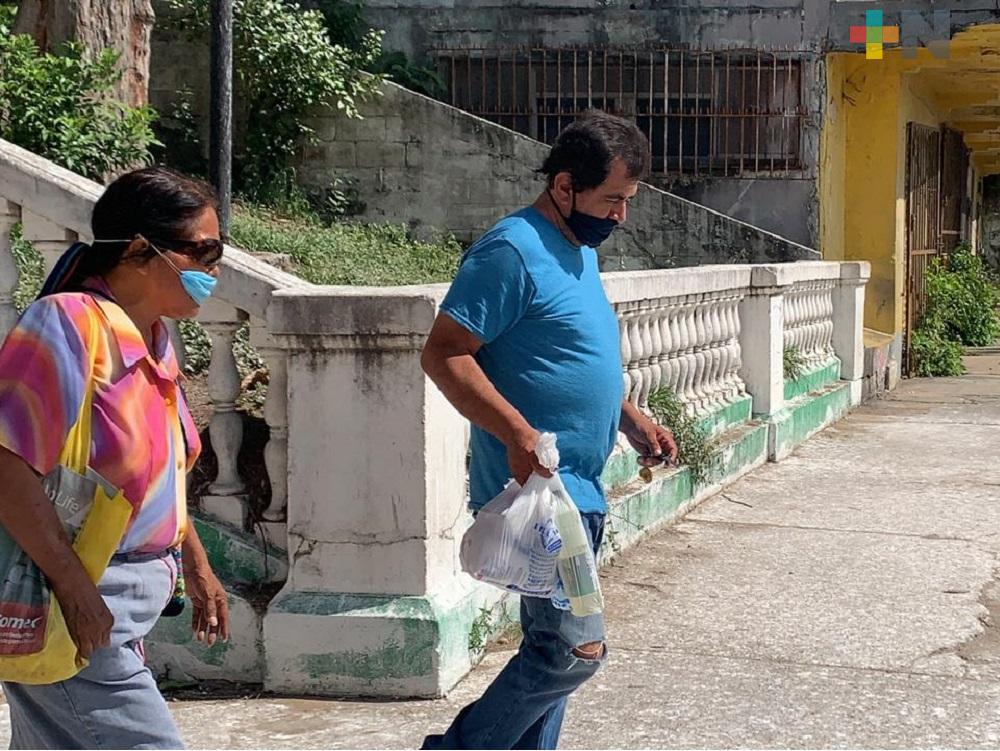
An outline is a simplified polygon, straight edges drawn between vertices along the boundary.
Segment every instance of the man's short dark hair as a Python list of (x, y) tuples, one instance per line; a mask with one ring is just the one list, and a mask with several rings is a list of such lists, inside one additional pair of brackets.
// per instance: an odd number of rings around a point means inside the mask
[(560, 172), (567, 171), (571, 174), (574, 190), (579, 191), (596, 188), (608, 178), (614, 158), (621, 158), (627, 168), (629, 177), (640, 180), (648, 174), (650, 166), (650, 153), (648, 140), (634, 122), (597, 110), (588, 110), (577, 120), (561, 131), (538, 173), (546, 175), (549, 185)]

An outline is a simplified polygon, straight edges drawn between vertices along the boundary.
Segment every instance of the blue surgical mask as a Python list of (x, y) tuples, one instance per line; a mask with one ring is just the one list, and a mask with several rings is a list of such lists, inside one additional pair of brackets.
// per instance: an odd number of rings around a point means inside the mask
[(575, 210), (575, 192), (573, 199), (573, 207), (569, 217), (564, 217), (550, 191), (547, 191), (556, 210), (566, 223), (573, 235), (585, 245), (596, 248), (610, 236), (619, 223), (613, 219), (595, 217)]
[(159, 254), (178, 275), (182, 286), (191, 299), (200, 307), (213, 293), (218, 281), (215, 277), (205, 272), (194, 270), (181, 270), (160, 250), (150, 243), (151, 247)]
[(190, 297), (199, 307), (203, 305), (213, 292), (217, 284), (218, 280), (214, 277), (204, 272), (193, 270), (185, 270), (180, 272), (180, 279), (182, 286)]

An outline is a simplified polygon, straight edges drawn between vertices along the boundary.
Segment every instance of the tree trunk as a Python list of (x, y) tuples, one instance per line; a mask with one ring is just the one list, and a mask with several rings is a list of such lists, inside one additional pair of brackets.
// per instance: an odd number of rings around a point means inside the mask
[(111, 48), (120, 54), (119, 68), (124, 74), (116, 89), (116, 96), (128, 105), (141, 106), (148, 102), (150, 38), (155, 16), (151, 0), (21, 0), (13, 31), (32, 35), (42, 50), (52, 51), (62, 42), (74, 40), (82, 43), (91, 56), (106, 48)]

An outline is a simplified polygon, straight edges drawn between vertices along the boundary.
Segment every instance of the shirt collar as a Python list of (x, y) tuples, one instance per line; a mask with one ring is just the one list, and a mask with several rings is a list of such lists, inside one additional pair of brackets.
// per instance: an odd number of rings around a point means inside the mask
[(130, 369), (140, 361), (147, 359), (152, 367), (161, 377), (173, 381), (178, 380), (179, 368), (169, 333), (162, 321), (158, 320), (153, 323), (153, 338), (155, 357), (151, 355), (137, 326), (118, 303), (103, 277), (92, 277), (83, 284), (84, 289), (97, 293), (95, 300), (107, 319), (119, 350), (125, 368)]

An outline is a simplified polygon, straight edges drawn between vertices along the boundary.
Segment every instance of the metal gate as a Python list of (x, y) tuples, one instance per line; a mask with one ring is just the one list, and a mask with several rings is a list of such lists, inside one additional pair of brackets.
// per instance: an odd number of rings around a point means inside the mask
[(944, 127), (942, 131), (941, 182), (940, 194), (941, 252), (948, 254), (959, 244), (963, 237), (964, 225), (963, 217), (967, 194), (967, 181), (969, 165), (969, 151), (966, 147), (961, 132)]
[(905, 309), (906, 317), (904, 364), (907, 373), (911, 372), (913, 363), (910, 354), (910, 341), (912, 333), (922, 320), (926, 307), (925, 276), (931, 261), (939, 253), (941, 242), (940, 224), (941, 214), (940, 188), (941, 184), (941, 135), (940, 130), (910, 122), (907, 127), (906, 204), (907, 227), (906, 236), (906, 262), (907, 268)]
[(948, 254), (961, 242), (965, 234), (966, 221), (967, 183), (970, 158), (961, 133), (948, 128), (939, 129), (909, 122), (907, 134), (906, 199), (906, 322), (904, 356), (904, 367), (907, 373), (911, 373), (913, 364), (909, 352), (912, 333), (920, 324), (926, 311), (927, 299), (925, 279), (928, 268), (935, 258)]

